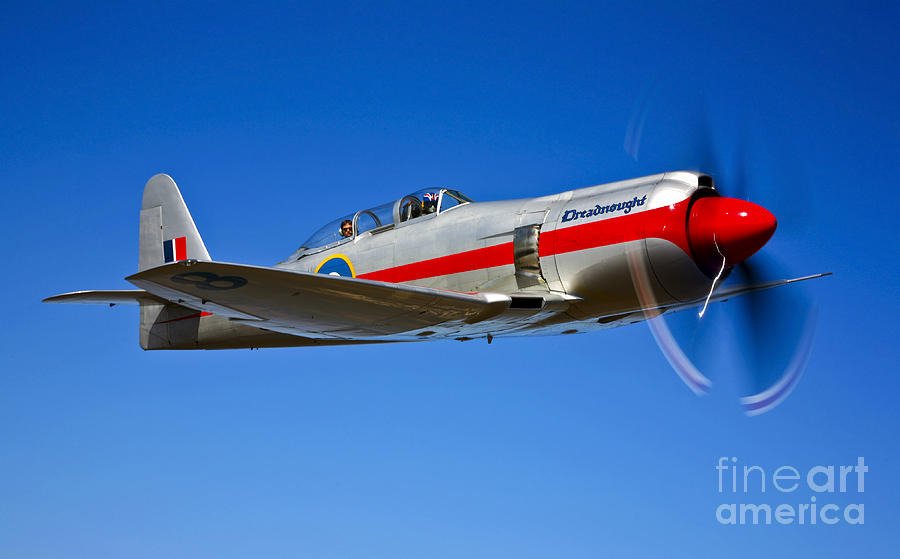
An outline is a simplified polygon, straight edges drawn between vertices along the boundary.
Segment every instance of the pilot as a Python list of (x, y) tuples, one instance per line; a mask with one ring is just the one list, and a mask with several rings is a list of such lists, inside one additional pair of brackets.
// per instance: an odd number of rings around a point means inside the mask
[(348, 219), (341, 222), (340, 231), (341, 237), (346, 238), (352, 237), (353, 233), (353, 228), (351, 220)]
[(438, 194), (436, 193), (425, 193), (423, 196), (423, 214), (429, 214), (433, 213), (437, 210)]

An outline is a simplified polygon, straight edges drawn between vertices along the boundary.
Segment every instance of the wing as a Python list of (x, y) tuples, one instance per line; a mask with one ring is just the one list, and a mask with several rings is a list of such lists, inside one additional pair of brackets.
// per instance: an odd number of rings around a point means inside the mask
[[(709, 300), (710, 303), (721, 302), (726, 301), (733, 297), (756, 291), (766, 290), (803, 281), (820, 278), (832, 275), (831, 271), (796, 278), (778, 280), (769, 282), (749, 285), (736, 285), (721, 289), (715, 292)], [(690, 302), (677, 304), (659, 308), (675, 311), (675, 312), (701, 306), (705, 303), (705, 298), (700, 298)]]
[(494, 316), (509, 308), (512, 299), (507, 295), (487, 293), (468, 294), (346, 277), (290, 271), (285, 269), (214, 262), (185, 261), (152, 268), (125, 279), (152, 294), (183, 306), (250, 323), (260, 328), (314, 337), (349, 339), (384, 338), (449, 323), (472, 324)]
[[(714, 302), (727, 301), (729, 298), (751, 292), (764, 290), (809, 280), (816, 279), (832, 275), (832, 272), (826, 272), (795, 278), (779, 280), (750, 285), (737, 285), (722, 289), (717, 291), (709, 301)], [(702, 303), (704, 299), (699, 299), (698, 302)]]

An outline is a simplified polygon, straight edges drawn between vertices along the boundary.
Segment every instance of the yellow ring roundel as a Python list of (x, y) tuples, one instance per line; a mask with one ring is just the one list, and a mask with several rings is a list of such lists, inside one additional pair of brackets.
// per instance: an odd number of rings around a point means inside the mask
[(324, 274), (356, 277), (355, 270), (351, 262), (348, 257), (342, 254), (335, 254), (322, 261), (315, 270), (315, 273), (322, 273)]

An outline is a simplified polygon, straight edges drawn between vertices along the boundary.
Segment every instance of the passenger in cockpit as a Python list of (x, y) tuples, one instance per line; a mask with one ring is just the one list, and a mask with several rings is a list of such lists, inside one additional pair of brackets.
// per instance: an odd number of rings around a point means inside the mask
[(340, 233), (343, 238), (347, 238), (352, 237), (353, 233), (352, 221), (348, 219), (342, 222), (340, 228)]
[(437, 206), (439, 194), (437, 193), (425, 193), (423, 196), (423, 214), (429, 214), (433, 213), (437, 210)]

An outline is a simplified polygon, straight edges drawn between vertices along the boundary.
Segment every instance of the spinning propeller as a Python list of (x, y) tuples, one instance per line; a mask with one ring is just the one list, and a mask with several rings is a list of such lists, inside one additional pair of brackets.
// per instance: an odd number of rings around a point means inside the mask
[[(750, 378), (741, 403), (747, 415), (757, 415), (773, 409), (787, 397), (799, 381), (810, 355), (815, 325), (815, 307), (795, 286), (754, 291), (736, 297), (723, 313), (707, 312), (707, 304), (717, 289), (731, 276), (741, 285), (757, 285), (780, 278), (779, 266), (762, 249), (774, 233), (778, 224), (775, 216), (765, 208), (750, 201), (751, 197), (761, 192), (748, 173), (748, 154), (743, 133), (737, 136), (735, 162), (730, 166), (723, 165), (713, 142), (703, 106), (697, 112), (699, 119), (687, 125), (676, 123), (677, 143), (666, 142), (662, 150), (675, 146), (682, 152), (661, 163), (667, 168), (694, 168), (713, 177), (716, 189), (722, 196), (701, 198), (694, 202), (688, 222), (688, 234), (698, 266), (711, 278), (707, 300), (700, 310), (655, 317), (648, 321), (656, 342), (675, 371), (695, 393), (706, 394), (712, 383), (703, 371), (714, 373), (723, 368), (714, 358), (717, 351), (724, 351), (728, 369), (746, 369)], [(649, 112), (646, 96), (632, 119), (625, 137), (625, 150), (636, 162)], [(638, 292), (644, 300), (651, 291), (641, 284), (647, 273), (632, 267)]]

